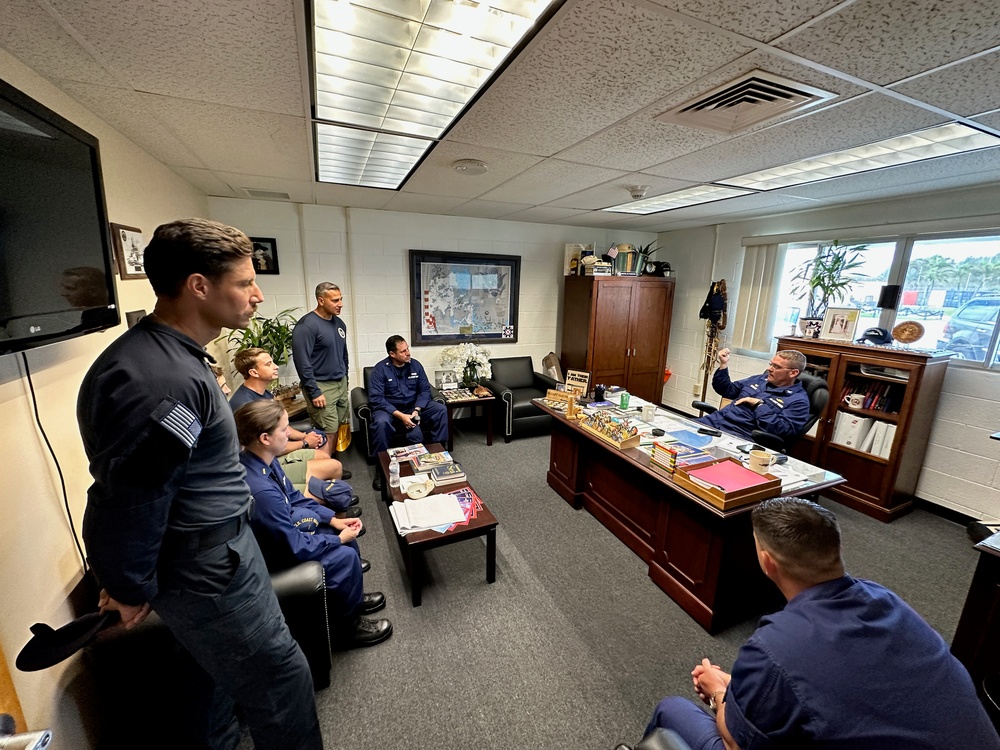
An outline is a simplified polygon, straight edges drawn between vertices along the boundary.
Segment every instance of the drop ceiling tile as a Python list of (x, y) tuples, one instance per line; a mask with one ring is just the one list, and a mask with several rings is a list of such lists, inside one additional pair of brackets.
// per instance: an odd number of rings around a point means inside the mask
[[(838, 98), (854, 96), (863, 93), (865, 89), (763, 52), (753, 52), (664, 97), (632, 116), (557, 154), (558, 158), (593, 165), (639, 170), (727, 140), (736, 136), (656, 121), (655, 117), (687, 101), (752, 71), (758, 69), (839, 94)], [(772, 126), (778, 122), (798, 117), (801, 113), (792, 113), (782, 117), (757, 124), (743, 133), (753, 132)]]
[(963, 116), (970, 116), (1000, 108), (1000, 91), (996, 84), (1000, 77), (1000, 51), (989, 54), (892, 87), (899, 92)]
[(542, 30), (530, 46), (456, 125), (451, 135), (463, 142), (547, 156), (560, 151), (688, 83), (749, 51), (723, 35), (685, 26), (650, 9), (622, 0), (586, 0), (570, 5)]
[(621, 214), (609, 214), (605, 212), (595, 211), (575, 215), (560, 219), (553, 219), (551, 223), (565, 225), (586, 227), (609, 228), (613, 228), (626, 219), (631, 217)]
[(793, 162), (802, 159), (873, 142), (934, 125), (944, 121), (942, 116), (879, 94), (868, 94), (831, 107), (813, 111), (797, 119), (739, 137), (686, 156), (649, 168), (645, 172), (678, 179), (713, 181)]
[(548, 223), (558, 219), (565, 220), (575, 216), (579, 216), (587, 212), (570, 209), (558, 208), (554, 208), (543, 206), (537, 206), (504, 216), (504, 220), (518, 221), (523, 222)]
[(204, 164), (166, 127), (153, 116), (136, 117), (136, 113), (143, 112), (144, 104), (139, 96), (132, 90), (66, 80), (56, 80), (58, 86), (138, 146), (168, 166), (177, 167), (204, 168)]
[(375, 209), (381, 209), (396, 195), (396, 191), (390, 190), (349, 186), (318, 182), (314, 186), (314, 198), (317, 205)]
[(447, 213), (451, 215), (495, 219), (532, 207), (531, 204), (513, 203), (479, 200), (472, 200), (450, 209)]
[(488, 192), (481, 197), (487, 200), (540, 204), (552, 201), (585, 188), (624, 176), (625, 172), (586, 166), (553, 159), (547, 159), (521, 173), (497, 188)]
[(207, 195), (211, 196), (237, 198), (246, 198), (246, 194), (238, 193), (223, 180), (209, 170), (184, 167), (172, 167), (173, 171)]
[(414, 213), (432, 213), (443, 214), (463, 203), (466, 199), (459, 197), (424, 195), (412, 193), (397, 192), (393, 198), (384, 206), (386, 210)]
[(3, 0), (3, 20), (0, 24), (0, 47), (8, 51), (40, 75), (50, 78), (61, 78), (108, 86), (116, 83), (110, 79), (110, 73), (62, 27), (54, 16), (49, 13), (35, 0)]
[(776, 46), (798, 55), (878, 84), (887, 85), (1000, 44), (1000, 4), (993, 0), (861, 0), (846, 6), (837, 13), (791, 35)]
[(140, 93), (141, 108), (176, 135), (205, 166), (214, 171), (304, 180), (314, 177), (313, 162), (309, 147), (308, 126), (305, 118), (193, 101), (181, 101), (174, 98)]
[[(481, 195), (541, 161), (541, 157), (471, 145), (447, 140), (436, 145), (414, 174), (410, 177), (402, 188), (403, 192), (417, 192), (427, 194), (460, 197), (468, 199)], [(487, 163), (489, 171), (481, 175), (467, 175), (456, 172), (451, 165), (459, 159), (474, 159)]]
[(761, 41), (769, 41), (813, 18), (838, 4), (840, 0), (726, 0), (652, 0), (654, 3)]
[(111, 71), (138, 91), (299, 116), (306, 115), (293, 4), (289, 2), (261, 2), (248, 4), (239, 0), (171, 0), (167, 2), (120, 2), (116, 0), (48, 0), (64, 21), (70, 24)]
[(977, 122), (987, 127), (1000, 131), (1000, 112), (993, 112), (978, 117), (972, 118)]
[(300, 180), (265, 177), (249, 174), (225, 172), (216, 172), (217, 176), (224, 181), (237, 193), (239, 197), (251, 198), (245, 191), (249, 189), (285, 193), (289, 195), (289, 200), (297, 203), (310, 204), (314, 202), (313, 188), (315, 184), (312, 180)]
[(673, 180), (646, 174), (631, 173), (616, 180), (572, 194), (546, 204), (552, 206), (580, 209), (599, 209), (628, 202), (633, 200), (626, 186), (645, 185), (649, 187), (644, 197), (648, 198), (690, 187), (696, 183)]

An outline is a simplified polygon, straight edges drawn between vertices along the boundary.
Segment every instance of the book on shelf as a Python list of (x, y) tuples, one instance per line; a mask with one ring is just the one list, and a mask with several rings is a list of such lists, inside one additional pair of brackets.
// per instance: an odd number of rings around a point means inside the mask
[(418, 473), (428, 472), (435, 467), (443, 466), (454, 463), (452, 456), (448, 451), (443, 451), (436, 453), (425, 453), (414, 456), (409, 459), (414, 471)]
[(465, 482), (467, 478), (466, 474), (458, 462), (446, 465), (434, 467), (429, 471), (432, 482), (437, 486), (443, 486)]
[(386, 451), (391, 458), (395, 457), (400, 462), (409, 460), (416, 456), (429, 453), (427, 449), (422, 443), (417, 443), (412, 445), (390, 448)]
[(891, 453), (896, 431), (897, 425), (889, 423), (885, 423), (886, 427), (884, 432), (883, 439), (879, 447), (878, 454), (880, 457), (888, 459)]
[(876, 421), (872, 418), (841, 411), (837, 413), (832, 441), (839, 444), (859, 450), (869, 431)]

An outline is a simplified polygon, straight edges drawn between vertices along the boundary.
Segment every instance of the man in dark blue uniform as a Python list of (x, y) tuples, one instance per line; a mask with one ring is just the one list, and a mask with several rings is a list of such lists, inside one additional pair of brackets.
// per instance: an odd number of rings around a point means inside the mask
[(696, 421), (736, 435), (750, 439), (754, 430), (761, 430), (786, 438), (794, 437), (809, 419), (810, 409), (808, 396), (803, 386), (795, 380), (806, 365), (806, 358), (801, 352), (790, 350), (777, 352), (763, 374), (732, 382), (728, 370), (730, 351), (726, 348), (718, 351), (719, 366), (713, 377), (712, 386), (717, 394), (733, 401), (715, 412), (701, 417)]
[(678, 732), (693, 750), (750, 750), (769, 748), (819, 748), (851, 750), (944, 750), (952, 748), (1000, 749), (1000, 742), (965, 668), (952, 656), (945, 641), (898, 596), (878, 584), (846, 575), (841, 553), (840, 529), (833, 513), (812, 502), (797, 498), (776, 498), (760, 504), (751, 515), (759, 565), (789, 602), (782, 611), (763, 617), (758, 628), (740, 650), (730, 676), (705, 658), (691, 673), (696, 693), (716, 713), (714, 717), (683, 697), (667, 697), (660, 702), (646, 731), (661, 727)]
[[(322, 748), (309, 665), (285, 624), (258, 547), (249, 528), (251, 498), (238, 457), (239, 447), (232, 413), (211, 370), (204, 346), (219, 335), (221, 327), (245, 328), (263, 296), (255, 282), (249, 237), (237, 229), (202, 219), (187, 219), (159, 226), (144, 253), (145, 269), (157, 298), (154, 311), (110, 345), (95, 362), (82, 383), (76, 411), (94, 482), (89, 490), (83, 530), (89, 561), (101, 586), (100, 609), (119, 611), (126, 629), (136, 626), (154, 609), (180, 643), (215, 682), (217, 696), (229, 705), (214, 707), (213, 715), (225, 717), (229, 726), (212, 727), (213, 738), (204, 742), (216, 747), (235, 747), (232, 700), (242, 705), (256, 748)], [(137, 664), (136, 682), (157, 677), (143, 674)], [(209, 713), (211, 706), (191, 706)]]
[[(412, 359), (407, 342), (401, 336), (395, 335), (386, 340), (387, 358), (376, 364), (372, 370), (369, 382), (369, 402), (372, 409), (372, 455), (388, 449), (392, 437), (398, 432), (404, 434), (408, 444), (423, 443), (425, 431), (430, 437), (429, 442), (445, 443), (448, 439), (447, 409), (444, 405), (431, 399), (429, 382), (421, 363)], [(377, 471), (373, 488), (381, 490), (381, 478)]]

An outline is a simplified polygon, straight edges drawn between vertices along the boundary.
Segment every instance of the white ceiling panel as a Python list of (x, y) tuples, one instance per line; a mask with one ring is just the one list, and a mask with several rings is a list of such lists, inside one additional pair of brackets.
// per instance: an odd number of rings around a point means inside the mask
[(598, 211), (594, 211), (575, 215), (561, 219), (554, 219), (551, 223), (587, 227), (612, 228), (618, 226), (622, 222), (635, 217), (631, 215), (619, 214), (610, 214), (606, 212)]
[(523, 172), (499, 187), (481, 196), (486, 200), (540, 204), (550, 202), (564, 196), (606, 181), (622, 177), (626, 172), (575, 164), (553, 159), (547, 159)]
[(384, 207), (388, 210), (413, 213), (429, 213), (444, 214), (464, 202), (464, 198), (456, 197), (397, 192)]
[[(454, 128), (452, 135), (461, 141), (548, 156), (562, 150), (673, 91), (749, 51), (724, 36), (685, 26), (624, 0), (581, 0), (566, 10), (556, 28), (532, 45)], [(638, 43), (636, 29), (642, 29), (643, 43)]]
[(637, 173), (631, 173), (615, 180), (550, 202), (545, 205), (568, 208), (585, 209), (597, 209), (634, 201), (626, 186), (646, 185), (650, 188), (644, 197), (650, 197), (691, 187), (693, 183)]
[(249, 189), (287, 193), (291, 202), (304, 203), (314, 203), (313, 187), (317, 184), (310, 181), (256, 176), (237, 173), (217, 172), (217, 176), (224, 181), (237, 192), (240, 197), (248, 197), (244, 190)]
[(650, 0), (654, 3), (758, 40), (768, 42), (838, 4), (842, 0)]
[[(474, 198), (498, 186), (542, 160), (542, 157), (449, 141), (438, 143), (403, 188), (403, 192), (413, 192), (469, 198)], [(486, 162), (490, 170), (483, 175), (466, 175), (455, 171), (452, 165), (460, 159), (473, 159)]]
[(173, 171), (207, 195), (212, 196), (236, 198), (247, 198), (245, 194), (236, 191), (217, 175), (209, 170), (184, 167), (172, 167)]
[(991, 113), (974, 118), (975, 121), (995, 130), (1000, 131), (1000, 111), (992, 112)]
[(997, 83), (1000, 79), (1000, 51), (943, 69), (909, 82), (896, 85), (894, 89), (904, 94), (964, 116), (971, 116), (994, 109), (997, 105)]
[(571, 209), (558, 208), (543, 206), (536, 206), (511, 214), (507, 215), (503, 218), (507, 220), (538, 223), (549, 223), (555, 220), (563, 220), (582, 215), (587, 212)]
[(993, 0), (860, 0), (846, 6), (837, 13), (795, 33), (777, 45), (783, 49), (874, 83), (886, 85), (939, 66), (1000, 45), (1000, 4)]
[(532, 207), (531, 204), (513, 203), (479, 200), (471, 200), (448, 211), (450, 215), (490, 218), (499, 218)]
[(396, 195), (395, 191), (382, 189), (355, 187), (325, 183), (315, 183), (314, 188), (315, 202), (320, 205), (333, 206), (344, 206), (356, 208), (381, 209)]
[(718, 180), (846, 148), (874, 142), (942, 122), (941, 116), (879, 94), (869, 94), (820, 110), (814, 110), (798, 119), (746, 135), (689, 155), (645, 170), (653, 174), (680, 179)]
[(163, 2), (114, 2), (110, 0), (47, 0), (64, 21), (68, 22), (114, 73), (138, 91), (299, 116), (308, 113), (303, 100), (295, 23), (290, 2), (262, 2), (249, 5), (241, 0), (171, 0)]

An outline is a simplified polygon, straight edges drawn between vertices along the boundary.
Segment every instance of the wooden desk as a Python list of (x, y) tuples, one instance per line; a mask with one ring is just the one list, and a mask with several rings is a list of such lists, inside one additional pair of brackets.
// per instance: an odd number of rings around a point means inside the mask
[[(762, 574), (757, 561), (749, 515), (757, 503), (723, 511), (673, 483), (668, 473), (651, 464), (649, 456), (638, 449), (618, 450), (579, 427), (576, 422), (541, 404), (542, 409), (553, 416), (547, 484), (575, 508), (585, 508), (649, 566), (649, 577), (700, 625), (713, 633), (759, 613), (781, 607), (784, 601), (776, 587)], [(829, 480), (786, 494), (807, 494), (844, 482), (839, 476), (829, 475)]]
[[(486, 583), (496, 582), (496, 531), (498, 521), (483, 501), (483, 505), (476, 518), (470, 520), (467, 525), (457, 526), (452, 530), (442, 533), (431, 530), (396, 536), (411, 584), (412, 606), (421, 606), (425, 562), (423, 558), (424, 551), (481, 536), (486, 536)], [(383, 478), (382, 498), (388, 503), (406, 499), (399, 489), (388, 487), (389, 454), (384, 451), (378, 454), (379, 465)], [(414, 472), (408, 461), (400, 464), (400, 476), (412, 476)], [(452, 485), (436, 491), (443, 493), (471, 485), (466, 482)], [(443, 446), (437, 443), (425, 445), (430, 452), (442, 452)]]

